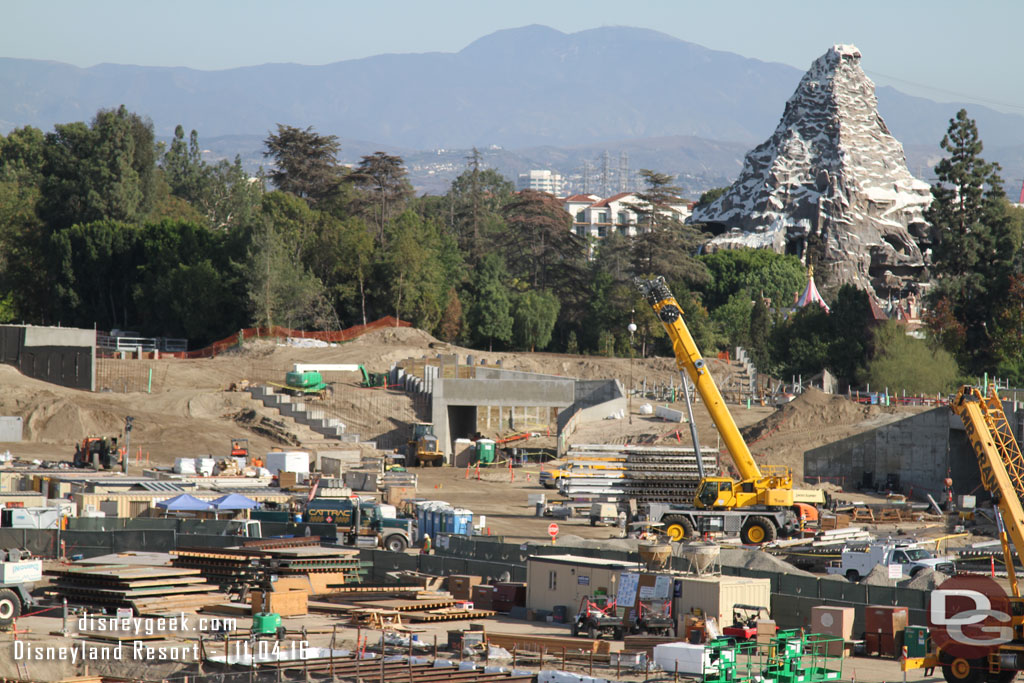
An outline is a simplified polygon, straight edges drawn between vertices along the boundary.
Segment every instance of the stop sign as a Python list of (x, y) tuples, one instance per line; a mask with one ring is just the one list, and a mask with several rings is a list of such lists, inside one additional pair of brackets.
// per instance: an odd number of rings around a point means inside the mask
[(558, 525), (555, 523), (551, 523), (548, 528), (549, 535), (553, 537), (557, 536), (559, 529)]

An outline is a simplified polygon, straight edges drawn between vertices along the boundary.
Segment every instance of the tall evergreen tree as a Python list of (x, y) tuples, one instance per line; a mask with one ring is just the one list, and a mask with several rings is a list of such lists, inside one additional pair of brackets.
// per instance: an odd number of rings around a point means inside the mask
[(932, 293), (933, 303), (945, 298), (951, 302), (953, 315), (965, 328), (965, 337), (960, 360), (971, 371), (983, 371), (994, 358), (992, 332), (996, 307), (1000, 298), (996, 294), (1005, 290), (1016, 250), (1007, 212), (1004, 192), (998, 164), (986, 162), (980, 155), (983, 148), (975, 123), (962, 108), (950, 122), (949, 128), (940, 145), (949, 154), (935, 166), (937, 181), (932, 188), (933, 201), (925, 216), (933, 225), (935, 270), (938, 282)]
[(472, 284), (475, 294), (474, 300), (469, 312), (470, 323), (474, 335), (481, 341), (487, 340), (489, 351), (493, 351), (493, 344), (495, 340), (507, 342), (512, 338), (513, 322), (507, 284), (508, 274), (503, 260), (500, 254), (492, 252), (485, 256), (476, 270)]
[(305, 200), (312, 205), (324, 200), (335, 192), (343, 176), (343, 169), (337, 160), (340, 144), (334, 135), (321, 135), (315, 132), (311, 126), (304, 129), (278, 124), (276, 134), (270, 134), (264, 141), (265, 146), (264, 157), (273, 158), (274, 164), (268, 176), (272, 183), (280, 190), (291, 193)]
[(376, 152), (371, 155), (364, 156), (355, 171), (347, 176), (346, 181), (351, 183), (364, 192), (366, 198), (358, 203), (370, 223), (376, 227), (378, 245), (382, 246), (386, 245), (386, 227), (393, 217), (403, 212), (407, 201), (413, 196), (413, 190), (407, 178), (407, 172), (401, 157), (387, 154), (383, 152)]

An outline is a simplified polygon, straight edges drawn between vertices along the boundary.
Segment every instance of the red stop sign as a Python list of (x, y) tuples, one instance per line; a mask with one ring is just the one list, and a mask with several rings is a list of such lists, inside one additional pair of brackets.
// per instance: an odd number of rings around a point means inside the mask
[(549, 535), (553, 537), (557, 536), (559, 529), (558, 525), (555, 523), (551, 523), (548, 528)]

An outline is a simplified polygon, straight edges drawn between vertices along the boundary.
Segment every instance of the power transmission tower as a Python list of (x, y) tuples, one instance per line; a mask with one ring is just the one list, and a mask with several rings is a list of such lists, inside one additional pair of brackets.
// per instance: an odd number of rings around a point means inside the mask
[(620, 153), (619, 166), (619, 192), (625, 192), (629, 190), (629, 161), (628, 152), (623, 151)]
[(606, 149), (602, 156), (602, 174), (601, 178), (602, 198), (606, 198), (611, 195), (610, 170), (610, 157), (609, 153)]

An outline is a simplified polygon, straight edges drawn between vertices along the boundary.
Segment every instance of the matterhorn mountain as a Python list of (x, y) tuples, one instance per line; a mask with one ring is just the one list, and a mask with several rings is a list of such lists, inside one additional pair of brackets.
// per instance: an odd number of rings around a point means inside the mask
[(861, 68), (861, 53), (853, 45), (836, 45), (813, 63), (788, 102), (773, 136), (747, 154), (741, 174), (728, 191), (711, 204), (696, 208), (689, 222), (706, 224), (725, 230), (707, 245), (709, 251), (726, 248), (759, 247), (798, 255), (815, 266), (830, 290), (848, 282), (884, 298), (913, 289), (927, 262), (920, 245), (927, 246), (928, 226), (922, 213), (932, 200), (928, 184), (910, 175), (902, 146), (890, 133), (877, 108), (874, 85)]

